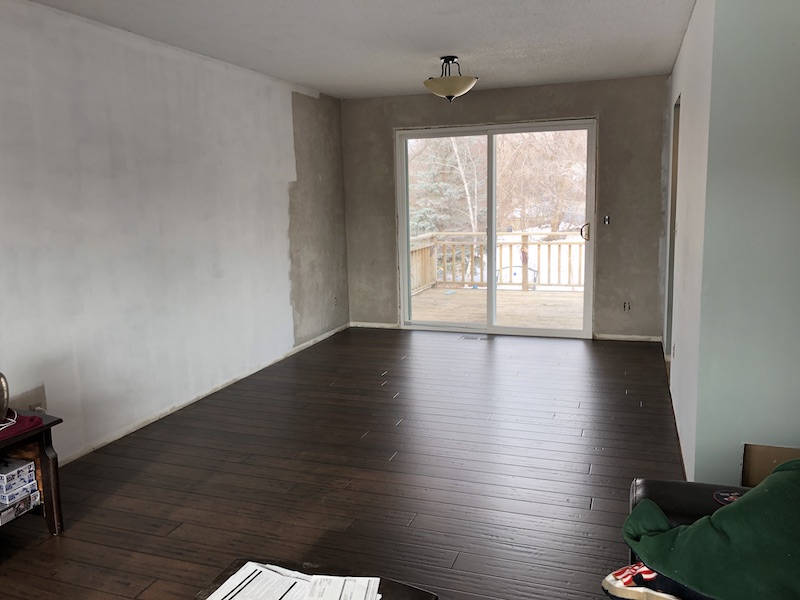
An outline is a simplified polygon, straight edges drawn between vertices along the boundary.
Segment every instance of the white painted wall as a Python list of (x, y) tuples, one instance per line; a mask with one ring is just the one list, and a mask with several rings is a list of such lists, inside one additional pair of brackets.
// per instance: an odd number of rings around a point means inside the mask
[(800, 123), (796, 111), (800, 92), (800, 3), (796, 0), (771, 0), (767, 3), (754, 3), (749, 0), (726, 0), (716, 5), (703, 274), (700, 366), (699, 364), (696, 475), (698, 479), (728, 482), (738, 481), (741, 471), (741, 455), (743, 443), (800, 446), (800, 370), (797, 365), (797, 347), (800, 331), (798, 304), (800, 293)]
[(687, 477), (692, 480), (695, 467), (698, 370), (700, 346), (701, 293), (703, 270), (702, 266), (706, 199), (706, 167), (708, 159), (708, 139), (710, 112), (713, 27), (715, 0), (698, 0), (695, 8), (670, 80), (670, 114), (679, 97), (681, 102), (676, 209), (675, 267), (672, 339), (676, 349), (671, 368), (671, 392)]
[(53, 433), (61, 457), (72, 458), (282, 357), (294, 346), (289, 275), (288, 181), (295, 180), (290, 87), (268, 78), (19, 0), (0, 0), (0, 369), (7, 375), (13, 394), (45, 385), (49, 411), (65, 420)]

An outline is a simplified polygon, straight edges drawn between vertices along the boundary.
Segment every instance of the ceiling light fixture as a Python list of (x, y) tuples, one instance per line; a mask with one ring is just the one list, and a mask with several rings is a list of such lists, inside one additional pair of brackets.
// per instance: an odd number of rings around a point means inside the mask
[[(442, 66), (441, 74), (439, 78), (431, 77), (423, 82), (426, 88), (435, 95), (447, 99), (450, 103), (456, 98), (466, 94), (475, 84), (478, 80), (478, 77), (466, 76), (461, 75), (460, 65), (457, 56), (441, 56)], [(451, 75), (451, 66), (455, 64), (458, 70), (458, 76)]]

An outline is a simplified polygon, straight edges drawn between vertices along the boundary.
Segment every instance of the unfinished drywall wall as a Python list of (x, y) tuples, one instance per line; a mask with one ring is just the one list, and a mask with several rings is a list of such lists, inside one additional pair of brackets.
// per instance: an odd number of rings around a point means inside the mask
[(62, 459), (76, 456), (283, 356), (294, 345), (290, 293), (288, 182), (295, 179), (290, 87), (267, 78), (20, 0), (0, 0), (0, 290), (0, 366), (15, 392), (46, 386), (49, 411), (65, 420), (53, 433)]
[[(598, 117), (597, 215), (610, 215), (611, 225), (595, 224), (596, 247), (595, 262), (594, 334), (603, 335), (661, 337), (662, 311), (659, 283), (659, 245), (664, 232), (664, 218), (661, 200), (661, 162), (663, 118), (666, 93), (666, 76), (482, 91), (477, 89), (452, 103), (427, 95), (343, 101), (343, 138), (351, 321), (359, 323), (399, 324), (397, 233), (393, 139), (395, 129)], [(623, 302), (630, 302), (632, 311), (623, 312)]]
[(694, 479), (697, 424), (697, 392), (700, 344), (701, 293), (703, 273), (703, 254), (709, 132), (714, 3), (701, 0), (696, 5), (670, 80), (670, 109), (681, 98), (681, 129), (679, 138), (677, 195), (676, 200), (676, 225), (672, 339), (675, 346), (675, 354), (672, 359), (670, 383), (674, 410), (687, 478)]
[(342, 165), (341, 100), (322, 95), (318, 99), (294, 92), (292, 99), (297, 180), (290, 188), (291, 297), (294, 319), (295, 345), (301, 345), (349, 323), (349, 310), (344, 199)]

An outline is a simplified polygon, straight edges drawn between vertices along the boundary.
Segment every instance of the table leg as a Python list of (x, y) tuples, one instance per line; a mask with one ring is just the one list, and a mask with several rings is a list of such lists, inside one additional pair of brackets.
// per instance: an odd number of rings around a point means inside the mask
[(60, 535), (64, 530), (61, 504), (57, 454), (52, 445), (51, 431), (48, 429), (39, 436), (39, 457), (42, 480), (42, 499), (44, 515), (51, 535)]

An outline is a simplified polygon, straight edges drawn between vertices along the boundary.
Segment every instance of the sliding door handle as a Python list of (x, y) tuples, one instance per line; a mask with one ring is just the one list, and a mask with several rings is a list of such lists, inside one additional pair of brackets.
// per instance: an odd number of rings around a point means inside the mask
[(588, 222), (581, 226), (580, 230), (580, 234), (583, 239), (587, 241), (591, 240), (590, 239), (590, 222), (589, 224)]

